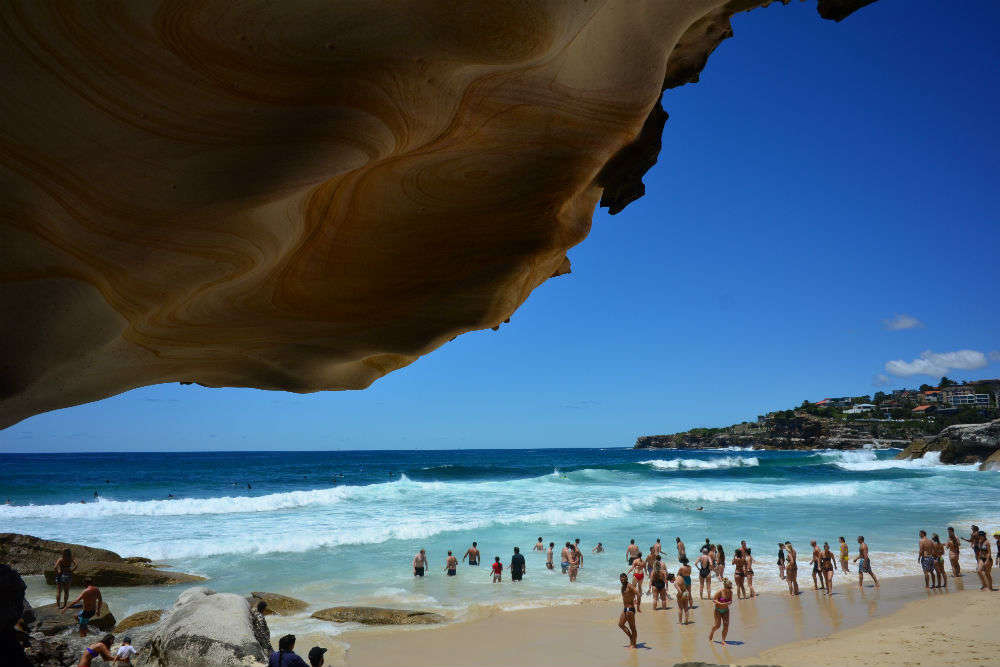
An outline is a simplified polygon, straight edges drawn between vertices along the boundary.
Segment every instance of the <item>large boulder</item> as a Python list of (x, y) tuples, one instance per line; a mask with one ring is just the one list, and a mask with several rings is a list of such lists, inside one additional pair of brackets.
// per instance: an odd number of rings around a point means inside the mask
[(434, 612), (367, 607), (334, 607), (317, 611), (312, 614), (312, 618), (341, 623), (353, 622), (368, 625), (394, 625), (433, 624), (442, 623), (448, 620), (443, 616)]
[(9, 564), (22, 575), (43, 574), (45, 570), (54, 568), (55, 563), (61, 556), (64, 549), (72, 549), (73, 557), (79, 562), (99, 561), (111, 563), (121, 563), (125, 560), (116, 553), (108, 550), (95, 548), (69, 543), (42, 539), (34, 536), (12, 533), (0, 533), (0, 562)]
[[(36, 620), (32, 628), (48, 636), (60, 634), (69, 630), (75, 630), (78, 623), (77, 616), (81, 612), (80, 608), (61, 610), (54, 604), (49, 604), (34, 609)], [(111, 631), (116, 626), (116, 620), (105, 601), (97, 614), (89, 620), (90, 633)]]
[(266, 615), (274, 614), (283, 615), (290, 615), (302, 611), (308, 607), (308, 603), (295, 598), (274, 593), (262, 592), (251, 592), (251, 599), (254, 605), (260, 600), (265, 601), (267, 605), (263, 613)]
[(157, 610), (146, 610), (131, 615), (118, 622), (114, 627), (113, 632), (117, 634), (136, 627), (151, 625), (160, 621), (164, 610), (155, 609)]
[[(91, 578), (95, 586), (137, 586), (170, 585), (182, 583), (193, 583), (205, 581), (204, 577), (177, 572), (161, 570), (142, 564), (134, 564), (126, 562), (80, 561), (78, 567), (73, 573), (72, 586), (82, 586), (85, 579)], [(44, 570), (46, 582), (50, 585), (55, 585), (55, 571), (51, 568)]]
[(124, 558), (112, 551), (75, 544), (42, 539), (34, 536), (12, 533), (0, 533), (0, 562), (8, 563), (22, 575), (44, 574), (47, 584), (55, 585), (55, 563), (61, 556), (63, 550), (69, 548), (78, 564), (71, 585), (81, 587), (85, 578), (91, 577), (97, 586), (124, 586), (167, 585), (206, 581), (203, 577), (153, 568), (148, 558), (138, 557)]
[(254, 614), (249, 608), (244, 597), (233, 594), (217, 593), (202, 586), (185, 590), (178, 598), (173, 608), (167, 611), (154, 634), (140, 651), (138, 664), (163, 667), (202, 667), (209, 665), (215, 667), (234, 666), (247, 667), (266, 664), (269, 654), (268, 648), (255, 633)]
[(940, 462), (948, 464), (975, 463), (984, 461), (992, 456), (1000, 447), (1000, 419), (978, 424), (964, 424), (949, 426), (933, 437), (916, 440), (896, 456), (897, 459), (915, 459), (924, 457), (928, 452), (940, 452)]

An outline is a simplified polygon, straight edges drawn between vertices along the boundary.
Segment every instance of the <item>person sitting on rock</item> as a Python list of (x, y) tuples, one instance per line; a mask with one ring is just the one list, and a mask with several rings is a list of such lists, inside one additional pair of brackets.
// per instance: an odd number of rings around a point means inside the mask
[(267, 667), (308, 667), (304, 660), (299, 656), (293, 652), (296, 636), (291, 634), (287, 634), (279, 639), (279, 650), (271, 653)]
[(89, 577), (84, 580), (85, 588), (79, 597), (62, 609), (62, 614), (79, 602), (82, 602), (82, 610), (77, 616), (79, 623), (79, 631), (80, 637), (86, 637), (89, 620), (100, 612), (103, 604), (103, 600), (101, 592), (93, 583), (93, 579)]

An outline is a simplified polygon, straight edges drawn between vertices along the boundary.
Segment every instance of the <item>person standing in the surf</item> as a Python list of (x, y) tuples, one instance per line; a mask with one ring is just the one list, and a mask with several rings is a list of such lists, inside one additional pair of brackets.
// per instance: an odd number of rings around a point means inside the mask
[(948, 537), (947, 546), (948, 544), (949, 557), (953, 572), (953, 576), (957, 577), (961, 577), (961, 569), (959, 561), (960, 553), (960, 543), (958, 538), (956, 535), (953, 527), (948, 527)]

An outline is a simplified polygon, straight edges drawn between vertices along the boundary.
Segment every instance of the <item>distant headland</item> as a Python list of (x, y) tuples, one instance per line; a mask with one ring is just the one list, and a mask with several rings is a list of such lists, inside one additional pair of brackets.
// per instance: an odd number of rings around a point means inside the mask
[(718, 428), (696, 428), (672, 434), (639, 436), (634, 444), (636, 449), (684, 449), (740, 447), (759, 449), (819, 449), (902, 448), (901, 458), (918, 458), (930, 451), (940, 451), (943, 463), (982, 462), (992, 466), (1000, 445), (1000, 379), (988, 379), (958, 384), (944, 376), (936, 387), (924, 384), (915, 389), (904, 389), (861, 396), (825, 398), (816, 402), (804, 401), (796, 408), (771, 412), (756, 419)]

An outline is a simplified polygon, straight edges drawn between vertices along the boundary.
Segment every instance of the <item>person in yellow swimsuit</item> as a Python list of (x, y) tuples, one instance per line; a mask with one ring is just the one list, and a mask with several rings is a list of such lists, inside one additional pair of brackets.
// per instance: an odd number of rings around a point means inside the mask
[(839, 537), (840, 563), (842, 572), (849, 573), (849, 549), (844, 537)]

